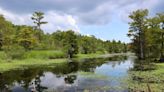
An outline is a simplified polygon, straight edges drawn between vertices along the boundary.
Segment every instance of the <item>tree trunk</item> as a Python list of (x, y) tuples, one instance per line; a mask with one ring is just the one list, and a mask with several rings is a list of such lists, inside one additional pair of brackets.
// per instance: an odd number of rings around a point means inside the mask
[(164, 48), (164, 40), (163, 42), (164, 37), (164, 33), (162, 33), (161, 38), (162, 36), (161, 40), (162, 38), (161, 47), (161, 58), (164, 58), (163, 52)]
[(139, 55), (139, 59), (143, 60), (144, 58), (144, 44), (143, 33), (140, 29), (139, 34), (139, 48), (140, 52)]
[[(164, 58), (163, 52), (164, 48), (164, 39), (163, 41), (164, 37), (164, 33), (162, 31), (161, 38), (162, 39), (161, 46), (161, 58)], [(162, 29), (163, 31), (164, 29), (164, 24), (163, 22)]]

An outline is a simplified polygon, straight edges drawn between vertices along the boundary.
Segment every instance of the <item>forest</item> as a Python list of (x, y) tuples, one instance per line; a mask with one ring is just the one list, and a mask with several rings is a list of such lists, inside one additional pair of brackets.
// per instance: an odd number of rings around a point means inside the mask
[(35, 12), (31, 17), (35, 26), (19, 25), (15, 25), (8, 21), (3, 17), (3, 15), (0, 16), (0, 50), (4, 52), (5, 56), (4, 58), (12, 60), (12, 59), (31, 58), (24, 55), (32, 52), (33, 53), (41, 51), (57, 51), (56, 56), (48, 56), (48, 58), (54, 58), (52, 59), (59, 58), (65, 58), (70, 56), (72, 59), (73, 55), (80, 54), (103, 53), (118, 53), (127, 52), (128, 48), (128, 44), (123, 42), (114, 40), (110, 41), (111, 40), (104, 41), (95, 37), (96, 36), (90, 35), (92, 36), (82, 35), (72, 30), (65, 30), (67, 31), (62, 30), (58, 30), (52, 33), (53, 34), (47, 33), (45, 33), (41, 28), (41, 26), (45, 24), (45, 25), (49, 22), (42, 21), (44, 17), (44, 13), (42, 12)]

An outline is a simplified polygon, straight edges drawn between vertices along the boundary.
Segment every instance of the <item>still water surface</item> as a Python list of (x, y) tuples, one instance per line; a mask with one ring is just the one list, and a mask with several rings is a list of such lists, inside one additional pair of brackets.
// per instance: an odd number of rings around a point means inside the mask
[(128, 77), (128, 70), (133, 67), (133, 60), (134, 58), (130, 56), (128, 57), (122, 56), (118, 56), (116, 57), (109, 58), (95, 59), (91, 59), (73, 60), (69, 60), (69, 62), (57, 65), (56, 67), (51, 66), (47, 66), (33, 67), (27, 69), (10, 71), (0, 74), (0, 92), (33, 92), (31, 91), (38, 92), (128, 92), (127, 87), (126, 89), (127, 83), (123, 80)]

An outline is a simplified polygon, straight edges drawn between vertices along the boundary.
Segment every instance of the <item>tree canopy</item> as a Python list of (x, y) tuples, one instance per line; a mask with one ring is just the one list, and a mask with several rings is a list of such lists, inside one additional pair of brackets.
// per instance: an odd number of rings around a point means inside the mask
[(132, 46), (131, 49), (136, 53), (139, 58), (139, 59), (143, 59), (152, 57), (156, 58), (161, 57), (159, 58), (164, 58), (164, 25), (164, 13), (158, 13), (156, 16), (152, 17), (148, 17), (148, 10), (146, 9), (144, 10), (139, 10), (132, 12), (132, 14), (128, 17), (132, 19), (132, 20), (129, 24), (130, 26), (128, 36), (131, 37), (132, 42), (131, 45)]

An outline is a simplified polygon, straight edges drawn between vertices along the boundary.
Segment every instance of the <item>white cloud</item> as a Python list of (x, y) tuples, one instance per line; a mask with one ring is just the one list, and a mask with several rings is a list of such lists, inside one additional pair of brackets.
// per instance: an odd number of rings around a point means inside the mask
[[(75, 19), (74, 19), (72, 15), (64, 14), (60, 14), (53, 11), (48, 11), (50, 12), (46, 12), (45, 15), (44, 21), (47, 21), (48, 23), (49, 24), (42, 25), (42, 29), (46, 32), (51, 33), (56, 31), (57, 30), (72, 30), (76, 32), (79, 32), (80, 31), (77, 24)], [(17, 25), (34, 25), (31, 19), (32, 14), (20, 15), (12, 13), (8, 11), (4, 10), (1, 7), (0, 10), (0, 14), (2, 14), (7, 20), (12, 22), (13, 23)]]
[(130, 13), (138, 9), (148, 9), (150, 13), (151, 14), (158, 13), (153, 11), (152, 12), (153, 8), (157, 7), (155, 6), (159, 6), (157, 5), (162, 1), (160, 0), (141, 0), (143, 1), (140, 0), (139, 2), (135, 2), (134, 4), (134, 2), (123, 7), (119, 7), (121, 8), (117, 9), (118, 11), (117, 12), (119, 13), (117, 13), (119, 17), (123, 22), (128, 23), (130, 21), (129, 17), (128, 17)]
[(63, 14), (57, 13), (53, 11), (48, 11), (50, 12), (46, 12), (45, 15), (45, 19), (43, 19), (49, 23), (44, 25), (41, 27), (45, 30), (47, 30), (47, 32), (51, 33), (57, 30), (65, 30), (63, 31), (68, 30), (72, 30), (76, 32), (79, 32), (79, 29), (75, 19), (74, 20), (73, 16), (67, 14)]
[(7, 20), (12, 22), (17, 25), (26, 25), (24, 24), (28, 25), (32, 24), (32, 21), (30, 19), (30, 15), (28, 14), (24, 15), (20, 15), (9, 12), (1, 8), (0, 9), (0, 14), (3, 15), (6, 19)]

